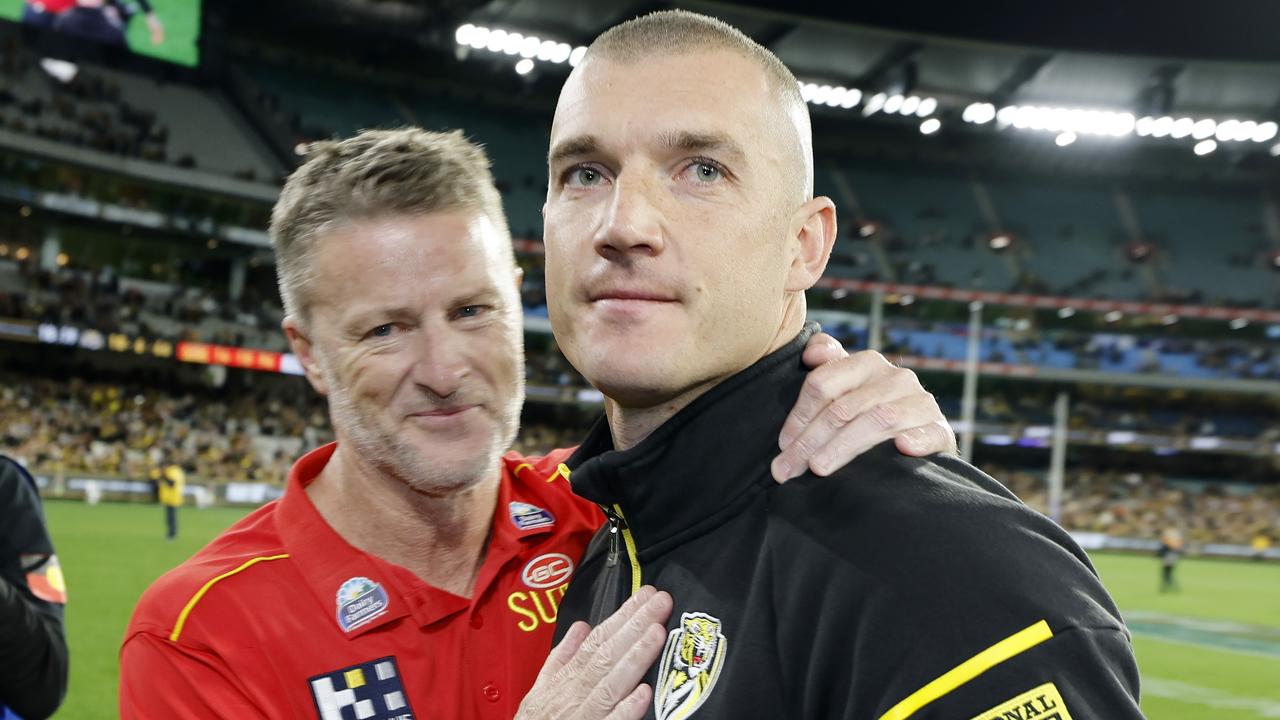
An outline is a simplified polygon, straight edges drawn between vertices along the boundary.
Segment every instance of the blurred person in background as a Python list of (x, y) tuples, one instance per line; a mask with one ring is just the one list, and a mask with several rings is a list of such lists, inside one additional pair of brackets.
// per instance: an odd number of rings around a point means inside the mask
[(1176, 578), (1176, 568), (1183, 552), (1184, 542), (1182, 534), (1177, 528), (1167, 528), (1162, 533), (1160, 539), (1160, 546), (1156, 553), (1160, 560), (1161, 572), (1160, 593), (1180, 591), (1180, 586)]
[(186, 474), (181, 466), (175, 463), (170, 463), (160, 471), (158, 481), (158, 496), (160, 504), (164, 507), (164, 511), (166, 527), (166, 540), (171, 541), (177, 537), (178, 531), (178, 509), (183, 505), (183, 496), (186, 480)]
[[(647, 706), (647, 688), (636, 684), (659, 650), (669, 597), (649, 589), (593, 631), (579, 623), (549, 657), (558, 606), (589, 538), (604, 521), (597, 507), (571, 494), (562, 463), (570, 450), (530, 458), (511, 452), (524, 400), (523, 320), (513, 246), (485, 153), (459, 134), (406, 130), (365, 132), (346, 141), (316, 144), (281, 192), (271, 223), (287, 336), (312, 388), (327, 397), (335, 442), (311, 451), (294, 464), (284, 497), (255, 511), (150, 587), (139, 602), (121, 649), (121, 713), (124, 718), (271, 717), (349, 718), (356, 704), (381, 717), (444, 712), (450, 717), (512, 717), (528, 692), (527, 718), (639, 717)], [(822, 450), (841, 463), (860, 453), (859, 441), (896, 438), (902, 450), (918, 454), (954, 450), (954, 439), (935, 403), (912, 372), (893, 367), (875, 352), (848, 356), (830, 339), (814, 339), (806, 356), (817, 368), (800, 404), (797, 426), (816, 430), (782, 454), (803, 469)]]
[(0, 454), (0, 720), (37, 720), (51, 716), (61, 703), (66, 691), (68, 674), (68, 654), (64, 630), (65, 582), (44, 521), (35, 480), (15, 461)]

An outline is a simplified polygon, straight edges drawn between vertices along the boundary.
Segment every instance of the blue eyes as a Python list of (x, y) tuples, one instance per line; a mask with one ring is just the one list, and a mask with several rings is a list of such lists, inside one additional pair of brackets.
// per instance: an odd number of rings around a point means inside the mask
[(722, 175), (722, 171), (717, 165), (707, 162), (698, 162), (689, 167), (694, 173), (694, 177), (700, 182), (709, 183), (718, 180)]
[(371, 337), (382, 337), (384, 338), (390, 336), (394, 328), (394, 324), (385, 324), (377, 327), (370, 331), (368, 335)]
[[(681, 174), (696, 183), (701, 184), (712, 184), (724, 179), (727, 171), (718, 163), (705, 159), (694, 159), (681, 170)], [(581, 165), (571, 168), (564, 174), (564, 183), (570, 187), (587, 188), (599, 186), (606, 181), (604, 173), (596, 167), (589, 165)]]

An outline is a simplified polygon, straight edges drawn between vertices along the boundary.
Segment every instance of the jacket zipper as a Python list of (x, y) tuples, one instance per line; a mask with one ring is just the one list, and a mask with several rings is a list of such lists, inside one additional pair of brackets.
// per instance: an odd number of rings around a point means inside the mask
[(624, 514), (619, 503), (611, 506), (601, 506), (602, 510), (608, 519), (610, 530), (609, 552), (607, 558), (607, 566), (611, 568), (618, 564), (620, 554), (620, 545), (624, 546), (631, 571), (630, 594), (634, 595), (641, 588), (641, 569), (634, 539)]

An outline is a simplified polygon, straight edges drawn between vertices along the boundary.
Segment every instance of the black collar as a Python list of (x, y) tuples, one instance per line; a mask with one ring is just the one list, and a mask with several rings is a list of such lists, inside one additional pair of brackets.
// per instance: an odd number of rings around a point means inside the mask
[(779, 453), (778, 436), (786, 417), (793, 406), (807, 373), (800, 358), (810, 337), (819, 329), (816, 323), (808, 323), (794, 340), (709, 390), (671, 418), (640, 443), (627, 451), (615, 451), (607, 420), (599, 419), (568, 463), (574, 493), (608, 508), (618, 504), (642, 551), (708, 522), (714, 527), (724, 521), (716, 516), (734, 509), (740, 499), (773, 483), (769, 470), (772, 459)]

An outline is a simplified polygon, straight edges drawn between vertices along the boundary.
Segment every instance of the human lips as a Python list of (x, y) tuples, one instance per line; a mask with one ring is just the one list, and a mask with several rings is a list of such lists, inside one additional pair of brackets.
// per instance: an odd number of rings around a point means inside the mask
[(436, 408), (410, 413), (409, 417), (420, 418), (430, 421), (447, 421), (451, 419), (456, 418), (480, 407), (478, 404), (465, 404)]
[(589, 301), (594, 303), (604, 301), (655, 302), (663, 303), (676, 302), (677, 298), (672, 294), (662, 291), (637, 288), (611, 288), (590, 292)]

